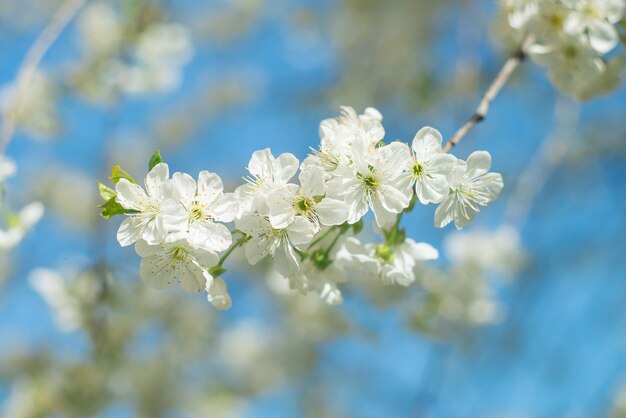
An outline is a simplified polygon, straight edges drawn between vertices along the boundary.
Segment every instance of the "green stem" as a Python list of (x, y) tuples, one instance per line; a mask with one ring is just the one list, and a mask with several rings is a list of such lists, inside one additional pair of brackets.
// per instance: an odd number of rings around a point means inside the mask
[(247, 235), (240, 231), (233, 231), (234, 234), (234, 232), (238, 232), (243, 234), (243, 236), (233, 243), (220, 258), (218, 262), (217, 266), (222, 267), (227, 258), (231, 255), (234, 250), (245, 243), (251, 238)]
[(328, 256), (330, 252), (335, 245), (338, 241), (340, 237), (346, 233), (350, 228), (340, 227), (339, 232), (335, 237), (328, 247), (325, 251), (324, 253), (327, 257)]
[(319, 236), (315, 239), (313, 240), (309, 246), (309, 247), (313, 247), (324, 239), (334, 230), (338, 228), (338, 226), (332, 226)]

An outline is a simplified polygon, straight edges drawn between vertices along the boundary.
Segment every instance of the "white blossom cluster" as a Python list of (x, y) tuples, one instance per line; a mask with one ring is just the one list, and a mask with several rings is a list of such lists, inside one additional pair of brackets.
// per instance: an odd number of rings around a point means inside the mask
[(22, 241), (25, 236), (40, 219), (43, 215), (44, 209), (43, 205), (37, 201), (29, 203), (17, 212), (11, 211), (5, 202), (5, 183), (7, 179), (14, 175), (17, 170), (15, 162), (7, 157), (0, 155), (0, 254), (8, 251), (14, 248)]
[(557, 88), (582, 100), (588, 99), (595, 95), (610, 92), (619, 86), (621, 74), (626, 67), (626, 60), (623, 53), (608, 60), (605, 55), (617, 48), (620, 38), (617, 26), (623, 18), (626, 7), (626, 1), (622, 0), (504, 0), (503, 5), (510, 27), (526, 36), (531, 35), (534, 39), (534, 43), (529, 49), (530, 56), (535, 62), (548, 67), (550, 79)]
[[(84, 94), (93, 99), (103, 99), (112, 92), (120, 92), (130, 95), (137, 95), (174, 90), (180, 85), (184, 68), (190, 60), (194, 51), (189, 30), (178, 23), (147, 20), (142, 26), (130, 24), (114, 6), (104, 2), (96, 1), (86, 6), (82, 12), (78, 21), (78, 29), (84, 52), (84, 56), (75, 77), (78, 81), (78, 87)], [(147, 12), (146, 19), (151, 19)]]
[[(420, 261), (436, 259), (439, 253), (428, 244), (414, 242), (398, 227), (403, 213), (412, 210), (415, 204), (438, 204), (434, 221), (435, 227), (443, 227), (452, 222), (460, 229), (473, 221), (480, 209), (498, 196), (503, 186), (501, 174), (489, 172), (491, 161), (489, 153), (482, 151), (473, 152), (466, 161), (442, 152), (442, 137), (437, 130), (426, 126), (418, 132), (411, 145), (399, 141), (383, 144), (384, 131), (381, 114), (371, 107), (359, 116), (351, 107), (343, 107), (341, 117), (321, 121), (320, 129), (321, 145), (301, 163), (289, 152), (275, 157), (269, 148), (254, 152), (248, 164), (246, 182), (231, 193), (224, 193), (222, 181), (217, 174), (202, 170), (196, 179), (179, 171), (170, 176), (168, 165), (155, 152), (143, 188), (117, 166), (111, 177), (116, 184), (115, 191), (100, 184), (101, 195), (106, 201), (102, 215), (126, 214), (127, 218), (120, 227), (116, 238), (122, 246), (134, 245), (141, 258), (140, 275), (151, 287), (165, 288), (177, 280), (185, 291), (207, 290), (209, 302), (219, 309), (230, 308), (231, 301), (220, 275), (224, 272), (223, 263), (235, 248), (243, 246), (247, 260), (252, 266), (268, 257), (272, 259), (277, 272), (289, 280), (291, 287), (305, 293), (314, 290), (329, 304), (340, 303), (343, 297), (335, 284), (345, 281), (355, 271), (373, 273), (382, 283), (408, 285), (415, 280), (415, 270)], [(377, 244), (362, 244), (348, 233), (358, 234), (363, 227), (362, 218), (371, 210), (384, 241)], [(224, 225), (232, 222), (235, 228), (231, 231)]]

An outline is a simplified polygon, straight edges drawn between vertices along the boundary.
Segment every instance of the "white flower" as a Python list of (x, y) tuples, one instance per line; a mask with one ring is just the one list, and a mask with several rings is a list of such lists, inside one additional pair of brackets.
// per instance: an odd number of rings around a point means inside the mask
[(238, 213), (238, 203), (232, 193), (224, 194), (222, 181), (217, 174), (206, 171), (199, 172), (197, 183), (190, 175), (183, 173), (174, 173), (172, 180), (176, 188), (186, 215), (181, 220), (178, 229), (189, 233), (189, 243), (196, 248), (212, 252), (223, 252), (232, 244), (232, 237), (228, 228), (219, 222), (232, 222)]
[(567, 17), (570, 12), (569, 8), (559, 1), (545, 0), (539, 0), (535, 2), (536, 4), (536, 14), (526, 22), (525, 30), (536, 38), (536, 41), (541, 44), (552, 44), (562, 35)]
[(319, 167), (310, 166), (299, 173), (300, 186), (289, 184), (275, 191), (268, 200), (269, 212), (269, 220), (274, 228), (284, 228), (292, 222), (296, 216), (302, 216), (314, 225), (316, 231), (320, 230), (320, 225), (330, 226), (344, 223), (348, 216), (348, 206), (342, 201), (326, 197), (326, 185), (324, 179), (324, 173)]
[(337, 254), (337, 259), (343, 262), (349, 272), (356, 272), (370, 276), (386, 285), (396, 284), (407, 286), (414, 282), (416, 278), (415, 271), (421, 261), (434, 260), (438, 258), (438, 251), (428, 243), (418, 243), (411, 239), (407, 239), (398, 245), (390, 246), (386, 244), (369, 244), (363, 245), (357, 238), (347, 238)]
[(297, 290), (302, 294), (306, 294), (309, 292), (316, 292), (327, 304), (332, 305), (340, 304), (344, 301), (341, 292), (337, 287), (337, 283), (341, 283), (347, 281), (347, 276), (344, 270), (340, 266), (338, 261), (334, 261), (329, 265), (322, 269), (317, 266), (310, 259), (306, 259), (302, 264), (296, 274), (287, 278), (291, 289)]
[(408, 237), (403, 243), (390, 248), (391, 253), (387, 255), (385, 250), (381, 251), (381, 247), (374, 244), (369, 244), (369, 249), (374, 249), (374, 253), (381, 264), (380, 277), (383, 284), (398, 284), (406, 287), (415, 281), (415, 270), (420, 261), (425, 261), (436, 260), (439, 255), (437, 250), (429, 244), (422, 242), (418, 243)]
[(17, 169), (16, 165), (13, 160), (0, 154), (0, 185), (6, 181), (6, 179), (14, 175)]
[(538, 10), (538, 1), (532, 0), (501, 0), (501, 6), (504, 12), (507, 16), (509, 25), (515, 29), (522, 29), (532, 17), (535, 16)]
[(449, 189), (447, 176), (453, 167), (456, 160), (454, 156), (446, 153), (442, 153), (442, 136), (436, 129), (429, 127), (424, 127), (417, 132), (412, 144), (412, 149), (414, 153), (413, 160), (409, 172), (415, 185), (416, 194), (421, 204), (438, 203), (447, 196)]
[(470, 223), (476, 216), (479, 211), (478, 206), (485, 206), (499, 195), (503, 187), (502, 176), (498, 173), (488, 173), (491, 165), (491, 155), (485, 151), (476, 151), (470, 155), (466, 162), (459, 159), (449, 176), (450, 193), (441, 203), (436, 210), (434, 225), (438, 227), (443, 227), (454, 220), (456, 228), (460, 229)]
[(119, 47), (122, 40), (123, 30), (119, 17), (114, 8), (109, 4), (98, 1), (87, 5), (82, 12), (78, 21), (77, 26), (80, 32), (80, 40), (85, 46), (87, 54), (99, 56), (112, 53)]
[(59, 272), (49, 269), (40, 268), (32, 271), (29, 276), (29, 281), (31, 285), (44, 299), (49, 306), (53, 309), (55, 316), (55, 320), (60, 329), (64, 331), (72, 331), (77, 329), (82, 325), (81, 312), (81, 304), (80, 299), (76, 295), (72, 293), (68, 283)]
[(341, 164), (347, 163), (351, 156), (351, 146), (359, 137), (369, 144), (374, 145), (383, 139), (385, 132), (382, 123), (382, 116), (378, 110), (371, 107), (366, 109), (362, 115), (358, 115), (352, 107), (342, 105), (340, 117), (323, 120), (320, 124), (319, 133), (321, 141), (319, 150), (314, 150), (314, 154), (308, 157), (303, 163), (303, 168), (312, 165), (317, 166), (329, 172), (333, 171)]
[(138, 241), (135, 247), (137, 254), (142, 257), (140, 268), (140, 276), (145, 283), (154, 289), (163, 289), (169, 287), (174, 281), (178, 281), (182, 289), (188, 292), (197, 292), (207, 289), (208, 282), (214, 282), (207, 270), (218, 262), (218, 256), (214, 253), (192, 247), (184, 233), (175, 233), (167, 236), (163, 243), (156, 245), (150, 245), (142, 240)]
[(564, 24), (565, 31), (573, 35), (579, 35), (585, 37), (588, 41), (590, 46), (599, 53), (606, 53), (613, 49), (619, 42), (619, 35), (614, 25), (619, 22), (623, 15), (626, 7), (626, 2), (623, 0), (564, 0), (564, 3), (568, 5), (572, 10), (567, 17)]
[(245, 254), (250, 264), (254, 265), (264, 258), (269, 255), (274, 259), (277, 271), (286, 276), (290, 276), (296, 273), (300, 265), (297, 250), (310, 243), (315, 233), (315, 229), (312, 223), (300, 216), (294, 218), (293, 222), (284, 228), (274, 228), (267, 217), (259, 214), (249, 214), (234, 222), (237, 228), (252, 237), (245, 245)]
[(464, 233), (453, 233), (446, 236), (444, 243), (445, 252), (450, 260), (463, 268), (473, 266), (482, 270), (501, 272), (511, 274), (517, 270), (523, 260), (523, 252), (518, 231), (510, 226), (503, 226), (493, 231), (486, 231), (476, 230)]
[(273, 156), (270, 149), (267, 148), (262, 150), (254, 152), (251, 158), (247, 168), (250, 174), (246, 179), (247, 183), (237, 188), (234, 194), (241, 200), (241, 211), (240, 215), (252, 212), (256, 210), (266, 215), (268, 211), (266, 199), (269, 194), (279, 188), (286, 185), (289, 181), (297, 172), (299, 165), (298, 159), (292, 153), (283, 153), (277, 159)]
[(116, 62), (112, 64), (109, 76), (113, 83), (126, 92), (132, 94), (141, 94), (156, 91), (169, 91), (178, 87), (181, 82), (183, 69), (193, 54), (193, 47), (188, 29), (178, 24), (154, 24), (146, 29), (140, 36), (137, 42), (134, 56), (135, 62), (129, 65), (122, 62)]
[(534, 61), (548, 67), (551, 81), (559, 90), (576, 95), (586, 91), (589, 84), (600, 77), (606, 70), (605, 64), (595, 51), (582, 43), (578, 37), (563, 35), (551, 45), (534, 45), (529, 50)]
[(210, 304), (214, 307), (219, 310), (225, 310), (229, 309), (232, 305), (232, 301), (230, 296), (227, 290), (227, 285), (220, 277), (216, 277), (211, 280), (207, 280), (206, 287), (207, 294), (207, 298)]
[(5, 230), (0, 229), (0, 250), (5, 250), (12, 249), (20, 243), (24, 237), (42, 217), (44, 213), (44, 207), (42, 203), (38, 202), (33, 202), (23, 207), (17, 214), (9, 214), (7, 222), (7, 229)]
[(373, 147), (362, 139), (355, 142), (352, 146), (352, 166), (344, 166), (335, 171), (335, 177), (328, 182), (328, 192), (330, 197), (342, 197), (349, 208), (348, 223), (353, 224), (362, 218), (371, 206), (375, 215), (377, 224), (381, 228), (388, 226), (394, 222), (397, 214), (408, 206), (412, 196), (411, 181), (410, 177), (405, 175), (406, 169), (410, 164), (411, 155), (408, 146), (397, 141), (382, 147)]
[(59, 121), (56, 98), (58, 90), (51, 77), (40, 71), (35, 71), (27, 84), (18, 92), (15, 84), (0, 86), (0, 110), (6, 112), (10, 106), (15, 106), (15, 124), (34, 139), (42, 141), (49, 140), (59, 132)]
[(160, 244), (165, 238), (170, 229), (174, 227), (174, 219), (180, 219), (180, 207), (174, 186), (169, 178), (169, 169), (167, 164), (159, 163), (147, 174), (145, 181), (146, 192), (139, 186), (123, 178), (116, 184), (117, 202), (124, 208), (139, 212), (131, 215), (121, 224), (117, 234), (117, 239), (121, 246), (128, 246), (141, 239), (152, 245)]

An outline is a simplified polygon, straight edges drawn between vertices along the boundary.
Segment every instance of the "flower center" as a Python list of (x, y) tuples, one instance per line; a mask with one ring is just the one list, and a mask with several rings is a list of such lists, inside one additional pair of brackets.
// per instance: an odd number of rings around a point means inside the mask
[(555, 28), (559, 29), (563, 27), (564, 21), (563, 16), (560, 15), (556, 13), (552, 13), (547, 16), (547, 20), (549, 24), (550, 25)]
[(416, 160), (412, 169), (414, 177), (420, 177), (423, 173), (424, 170), (422, 165), (418, 162)]
[(377, 244), (375, 253), (378, 258), (382, 260), (386, 263), (390, 263), (393, 259), (395, 257), (395, 253), (393, 252), (388, 244)]
[(599, 13), (597, 9), (594, 5), (588, 4), (589, 5), (585, 5), (581, 13), (588, 17), (593, 18), (599, 17)]
[(305, 214), (310, 211), (313, 207), (315, 203), (313, 199), (305, 197), (302, 197), (294, 203), (296, 210), (299, 214)]
[(575, 46), (571, 45), (566, 45), (563, 49), (563, 53), (565, 57), (569, 59), (573, 59), (577, 57), (578, 53), (578, 51)]
[(370, 173), (364, 175), (358, 172), (357, 176), (362, 182), (368, 191), (371, 191), (375, 189), (380, 185), (380, 181), (374, 175)]
[(175, 247), (171, 249), (170, 255), (171, 259), (176, 262), (180, 263), (186, 261), (186, 260), (188, 256), (188, 250), (182, 247)]

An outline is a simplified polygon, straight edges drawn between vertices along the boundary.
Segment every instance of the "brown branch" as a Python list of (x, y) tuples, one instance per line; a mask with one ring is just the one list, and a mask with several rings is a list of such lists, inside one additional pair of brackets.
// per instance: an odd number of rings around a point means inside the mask
[(526, 56), (528, 49), (535, 40), (529, 36), (524, 41), (522, 45), (505, 63), (483, 96), (475, 112), (465, 124), (455, 132), (455, 133), (446, 143), (443, 148), (443, 152), (448, 152), (461, 141), (464, 136), (477, 124), (484, 120), (489, 110), (491, 103), (510, 78), (513, 73)]
[(45, 54), (58, 38), (76, 14), (88, 0), (66, 0), (57, 11), (29, 49), (17, 72), (12, 93), (10, 97), (2, 118), (3, 120), (2, 130), (0, 134), (0, 155), (4, 154), (14, 132), (15, 122), (20, 106), (20, 98), (35, 74), (38, 66)]

